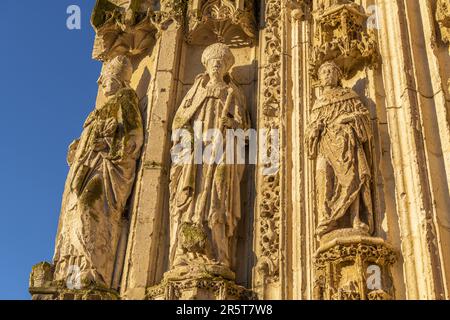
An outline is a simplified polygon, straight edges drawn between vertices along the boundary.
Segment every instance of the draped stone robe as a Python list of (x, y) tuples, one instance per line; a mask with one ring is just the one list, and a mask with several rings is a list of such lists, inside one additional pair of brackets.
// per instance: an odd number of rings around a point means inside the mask
[(59, 228), (54, 256), (55, 270), (54, 280), (66, 282), (69, 276), (79, 276), (84, 285), (93, 284), (110, 287), (112, 279), (117, 247), (120, 234), (122, 214), (134, 182), (136, 164), (143, 142), (143, 127), (136, 94), (132, 89), (124, 88), (119, 91), (105, 104), (91, 113), (84, 124), (84, 129), (73, 155), (74, 159), (66, 182)]
[[(205, 256), (208, 263), (214, 261), (226, 265), (233, 262), (234, 250), (231, 241), (235, 233), (236, 227), (241, 217), (240, 185), (245, 165), (241, 164), (229, 164), (219, 161), (209, 164), (205, 163), (194, 164), (194, 151), (192, 147), (189, 163), (179, 164), (174, 163), (171, 168), (170, 199), (171, 230), (170, 235), (170, 262), (172, 267), (176, 256), (186, 256), (180, 245), (180, 227), (184, 224), (196, 225), (208, 231), (207, 247)], [(173, 131), (179, 129), (186, 129), (192, 133), (194, 129), (194, 122), (201, 122), (203, 126), (203, 137), (208, 129), (219, 129), (223, 136), (223, 149), (226, 149), (225, 127), (220, 127), (219, 119), (225, 115), (232, 121), (234, 129), (248, 130), (249, 126), (249, 120), (244, 96), (239, 88), (231, 82), (224, 87), (211, 89), (206, 87), (209, 78), (208, 74), (200, 74), (194, 84), (185, 97), (176, 113), (172, 127)], [(220, 239), (214, 238), (210, 231), (218, 225), (224, 226), (225, 232), (224, 238)], [(202, 142), (203, 149), (211, 142)], [(219, 252), (224, 253), (221, 261)], [(235, 155), (238, 147), (234, 144)]]
[[(352, 228), (351, 222), (343, 220), (353, 215), (357, 215), (360, 220), (368, 226), (370, 234), (373, 230), (373, 211), (371, 189), (372, 129), (368, 110), (362, 103), (357, 93), (350, 89), (338, 87), (323, 95), (318, 99), (312, 109), (310, 124), (306, 134), (308, 151), (310, 159), (317, 159), (316, 174), (316, 192), (319, 221), (317, 229), (319, 235), (340, 228)], [(314, 131), (320, 122), (324, 127), (318, 137), (314, 137)]]

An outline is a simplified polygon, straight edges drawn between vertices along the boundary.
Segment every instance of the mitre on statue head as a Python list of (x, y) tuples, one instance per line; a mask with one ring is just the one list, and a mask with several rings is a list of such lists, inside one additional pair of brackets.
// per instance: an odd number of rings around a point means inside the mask
[(133, 68), (130, 60), (127, 56), (121, 55), (122, 56), (117, 56), (106, 63), (103, 68), (101, 75), (97, 82), (101, 83), (104, 77), (111, 77), (116, 79), (122, 82), (127, 86), (130, 82), (133, 72)]

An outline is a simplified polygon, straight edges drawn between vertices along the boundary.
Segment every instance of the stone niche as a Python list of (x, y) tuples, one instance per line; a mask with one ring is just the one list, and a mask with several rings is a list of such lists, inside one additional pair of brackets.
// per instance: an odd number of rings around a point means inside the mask
[[(367, 211), (363, 211), (362, 201), (355, 212), (361, 213), (368, 212), (373, 216), (362, 224), (369, 224), (361, 228), (353, 223), (353, 228), (346, 215), (353, 212), (351, 208), (336, 221), (336, 225), (322, 235), (317, 234), (323, 231), (321, 222), (316, 228), (316, 234), (319, 237), (313, 260), (314, 275), (313, 294), (314, 299), (325, 300), (387, 300), (395, 298), (391, 270), (396, 260), (397, 253), (385, 240), (385, 230), (382, 225), (392, 200), (385, 192), (383, 182), (386, 173), (379, 170), (389, 161), (381, 152), (389, 139), (386, 135), (384, 127), (379, 125), (387, 115), (377, 91), (383, 88), (377, 85), (378, 79), (374, 76), (380, 57), (376, 29), (368, 29), (368, 16), (359, 1), (341, 0), (314, 1), (312, 15), (314, 22), (312, 57), (310, 75), (312, 79), (317, 80), (315, 91), (316, 102), (311, 109), (313, 119), (317, 113), (317, 107), (327, 109), (323, 99), (337, 102), (341, 107), (356, 97), (356, 101), (364, 106), (361, 110), (365, 115), (367, 133), (369, 137), (364, 148), (368, 176), (366, 196)], [(333, 220), (340, 204), (336, 202), (341, 191), (335, 186), (341, 184), (341, 178), (334, 177), (331, 185), (322, 180), (324, 170), (330, 175), (329, 170), (319, 165), (314, 173), (320, 178), (316, 178), (315, 197), (321, 204), (325, 195), (328, 202), (325, 206), (318, 205), (315, 209), (319, 222), (322, 221), (324, 212), (331, 213), (329, 220)], [(320, 67), (330, 63), (340, 70), (337, 90), (334, 95), (325, 93), (324, 87), (319, 83), (324, 81), (319, 77)], [(340, 126), (344, 129), (346, 122), (334, 122), (332, 117), (325, 119), (325, 126)], [(346, 91), (353, 93), (340, 101), (339, 89), (344, 96)], [(316, 188), (326, 188), (321, 191)], [(316, 164), (321, 163), (318, 158)], [(334, 197), (329, 196), (335, 192)]]
[[(254, 175), (254, 165), (247, 165), (241, 183), (241, 219), (237, 228), (237, 257), (249, 257), (249, 259), (238, 259), (235, 268), (235, 277), (232, 281), (219, 277), (211, 276), (211, 272), (205, 272), (205, 277), (194, 271), (186, 271), (186, 275), (198, 275), (180, 281), (179, 278), (171, 279), (170, 275), (166, 272), (160, 284), (147, 290), (147, 299), (192, 299), (239, 300), (254, 299), (252, 291), (245, 289), (251, 287), (251, 275), (254, 262), (252, 258), (253, 254), (252, 242), (253, 236), (253, 209), (255, 192)], [(176, 95), (177, 96), (175, 105), (177, 109), (199, 74), (206, 71), (201, 61), (202, 54), (206, 47), (215, 42), (215, 36), (210, 38), (203, 38), (204, 34), (200, 31), (192, 34), (188, 41), (183, 42), (181, 49), (181, 57)], [(256, 46), (229, 46), (235, 58), (235, 63), (229, 74), (232, 80), (243, 90), (251, 120), (251, 128), (255, 128), (257, 80)], [(165, 246), (165, 256), (169, 255), (169, 235), (170, 226), (167, 220), (164, 225), (162, 235)], [(248, 148), (245, 153), (248, 155)], [(169, 212), (163, 214), (169, 215)]]
[[(230, 80), (242, 89), (251, 121), (250, 127), (254, 129), (256, 125), (257, 75), (257, 51), (256, 10), (253, 0), (238, 1), (222, 0), (205, 0), (203, 1), (189, 1), (186, 10), (187, 18), (185, 26), (181, 31), (183, 40), (179, 45), (180, 60), (177, 64), (175, 79), (174, 99), (173, 106), (176, 111), (200, 74), (205, 72), (205, 67), (202, 63), (202, 55), (206, 48), (215, 43), (225, 43), (230, 49), (236, 61), (228, 74)], [(162, 266), (155, 278), (156, 285), (147, 288), (145, 299), (186, 299), (241, 300), (254, 299), (253, 291), (246, 289), (252, 286), (253, 250), (253, 209), (255, 198), (254, 166), (247, 165), (241, 183), (241, 218), (238, 224), (236, 233), (237, 245), (236, 257), (249, 257), (249, 259), (237, 259), (233, 275), (228, 277), (219, 272), (220, 276), (212, 270), (169, 270), (170, 232), (171, 227), (168, 218), (163, 218), (161, 232), (161, 249), (159, 262)], [(161, 217), (170, 217), (169, 207), (165, 207)], [(186, 275), (180, 276), (180, 272)]]

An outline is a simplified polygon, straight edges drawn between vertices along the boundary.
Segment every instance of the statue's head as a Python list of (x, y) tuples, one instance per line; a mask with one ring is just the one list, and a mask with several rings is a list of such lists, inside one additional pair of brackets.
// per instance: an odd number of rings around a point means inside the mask
[(202, 58), (202, 63), (205, 67), (207, 72), (210, 76), (215, 75), (221, 78), (223, 78), (227, 72), (231, 69), (235, 62), (235, 58), (228, 46), (224, 44), (220, 43), (216, 43), (206, 48), (203, 53)]
[(130, 82), (133, 70), (132, 65), (128, 57), (124, 56), (117, 56), (106, 63), (103, 69), (100, 77), (98, 81), (99, 84), (102, 88), (104, 95), (107, 97), (114, 95), (118, 91), (124, 87), (128, 87)]
[(320, 82), (321, 86), (326, 87), (330, 87), (334, 88), (340, 86), (341, 80), (343, 76), (342, 72), (338, 65), (334, 62), (332, 61), (328, 61), (321, 65), (321, 66), (318, 71), (318, 75)]

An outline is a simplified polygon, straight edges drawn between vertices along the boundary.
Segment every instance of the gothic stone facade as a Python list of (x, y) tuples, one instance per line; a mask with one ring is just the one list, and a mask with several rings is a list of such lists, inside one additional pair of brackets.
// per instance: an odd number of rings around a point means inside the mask
[[(30, 291), (35, 299), (450, 299), (450, 57), (450, 7), (446, 0), (98, 0), (91, 18), (96, 35), (92, 57), (103, 62), (97, 105), (84, 124), (82, 136), (69, 146), (68, 161), (70, 168), (64, 192), (54, 260), (34, 265), (30, 278)], [(215, 152), (216, 163), (196, 162), (194, 152), (180, 154), (188, 161), (180, 162), (173, 155), (179, 145), (172, 139), (178, 131), (193, 133), (199, 123), (222, 134), (230, 129), (256, 132), (260, 142), (255, 162), (227, 163)], [(243, 150), (249, 152), (252, 143), (245, 136)], [(231, 150), (242, 147), (232, 139)]]

